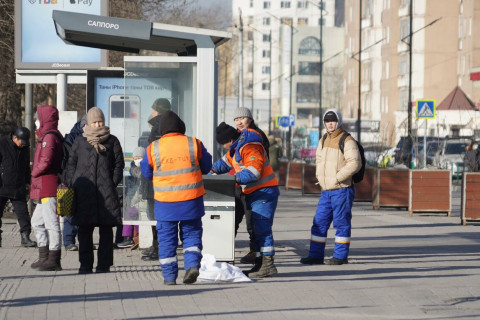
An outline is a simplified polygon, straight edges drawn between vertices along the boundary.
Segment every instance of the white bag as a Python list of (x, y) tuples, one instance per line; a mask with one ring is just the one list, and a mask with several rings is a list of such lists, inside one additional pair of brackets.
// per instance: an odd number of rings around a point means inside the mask
[(216, 262), (215, 256), (210, 254), (204, 254), (201, 262), (200, 273), (197, 279), (198, 282), (252, 282), (252, 280), (245, 275), (238, 267), (232, 265), (225, 262)]

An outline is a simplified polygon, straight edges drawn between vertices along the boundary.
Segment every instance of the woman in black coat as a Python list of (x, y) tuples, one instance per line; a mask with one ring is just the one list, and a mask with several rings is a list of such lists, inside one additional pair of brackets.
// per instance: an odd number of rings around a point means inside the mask
[(118, 139), (110, 133), (110, 129), (104, 125), (105, 119), (102, 111), (96, 107), (92, 107), (87, 114), (88, 127), (86, 127), (82, 136), (75, 139), (68, 161), (66, 176), (66, 183), (75, 190), (75, 201), (73, 213), (73, 223), (79, 226), (78, 236), (79, 246), (80, 274), (92, 273), (94, 259), (93, 248), (93, 232), (95, 227), (99, 227), (99, 242), (96, 272), (100, 273), (109, 272), (113, 262), (113, 227), (121, 224), (121, 207), (118, 193), (116, 188), (123, 178), (124, 161), (122, 148)]

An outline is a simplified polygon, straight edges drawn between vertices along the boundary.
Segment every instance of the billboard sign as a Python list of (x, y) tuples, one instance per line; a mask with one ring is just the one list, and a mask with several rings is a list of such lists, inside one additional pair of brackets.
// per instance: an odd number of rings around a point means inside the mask
[(15, 69), (89, 69), (103, 67), (107, 64), (106, 51), (94, 48), (70, 45), (66, 43), (57, 35), (52, 17), (53, 10), (60, 10), (72, 12), (99, 15), (108, 15), (108, 0), (15, 0)]

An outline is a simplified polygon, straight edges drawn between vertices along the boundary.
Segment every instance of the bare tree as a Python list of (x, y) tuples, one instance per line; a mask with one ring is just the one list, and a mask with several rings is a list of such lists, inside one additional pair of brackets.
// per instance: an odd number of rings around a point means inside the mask
[(14, 64), (14, 1), (10, 0), (0, 0), (0, 62), (0, 73), (2, 76), (0, 83), (0, 134), (5, 134), (12, 131), (16, 127), (21, 124), (22, 113), (21, 98), (22, 86), (16, 84)]

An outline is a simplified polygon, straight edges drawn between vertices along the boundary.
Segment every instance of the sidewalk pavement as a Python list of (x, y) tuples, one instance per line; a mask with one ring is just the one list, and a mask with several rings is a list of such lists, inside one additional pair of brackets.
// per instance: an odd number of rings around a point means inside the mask
[[(14, 219), (4, 219), (3, 246), (0, 250), (0, 319), (267, 319), (480, 319), (480, 246), (479, 225), (460, 226), (458, 196), (455, 201), (453, 216), (448, 218), (445, 214), (416, 214), (411, 218), (404, 209), (389, 209), (373, 210), (371, 203), (355, 203), (353, 211), (353, 228), (349, 264), (340, 266), (315, 265), (307, 266), (299, 264), (300, 257), (307, 256), (312, 219), (319, 197), (315, 195), (303, 196), (299, 191), (284, 191), (283, 187), (274, 223), (277, 276), (249, 283), (234, 283), (164, 286), (158, 262), (145, 262), (140, 259), (140, 251), (116, 250), (111, 274), (78, 275), (78, 252), (62, 252), (62, 272), (42, 272), (30, 269), (30, 265), (37, 257), (37, 249), (20, 247), (19, 229)], [(239, 264), (239, 260), (248, 250), (247, 234), (243, 223), (236, 244), (237, 265), (246, 270), (251, 266)], [(334, 232), (331, 228), (327, 244), (327, 256), (332, 254)], [(181, 283), (185, 271), (181, 270), (177, 282)]]

